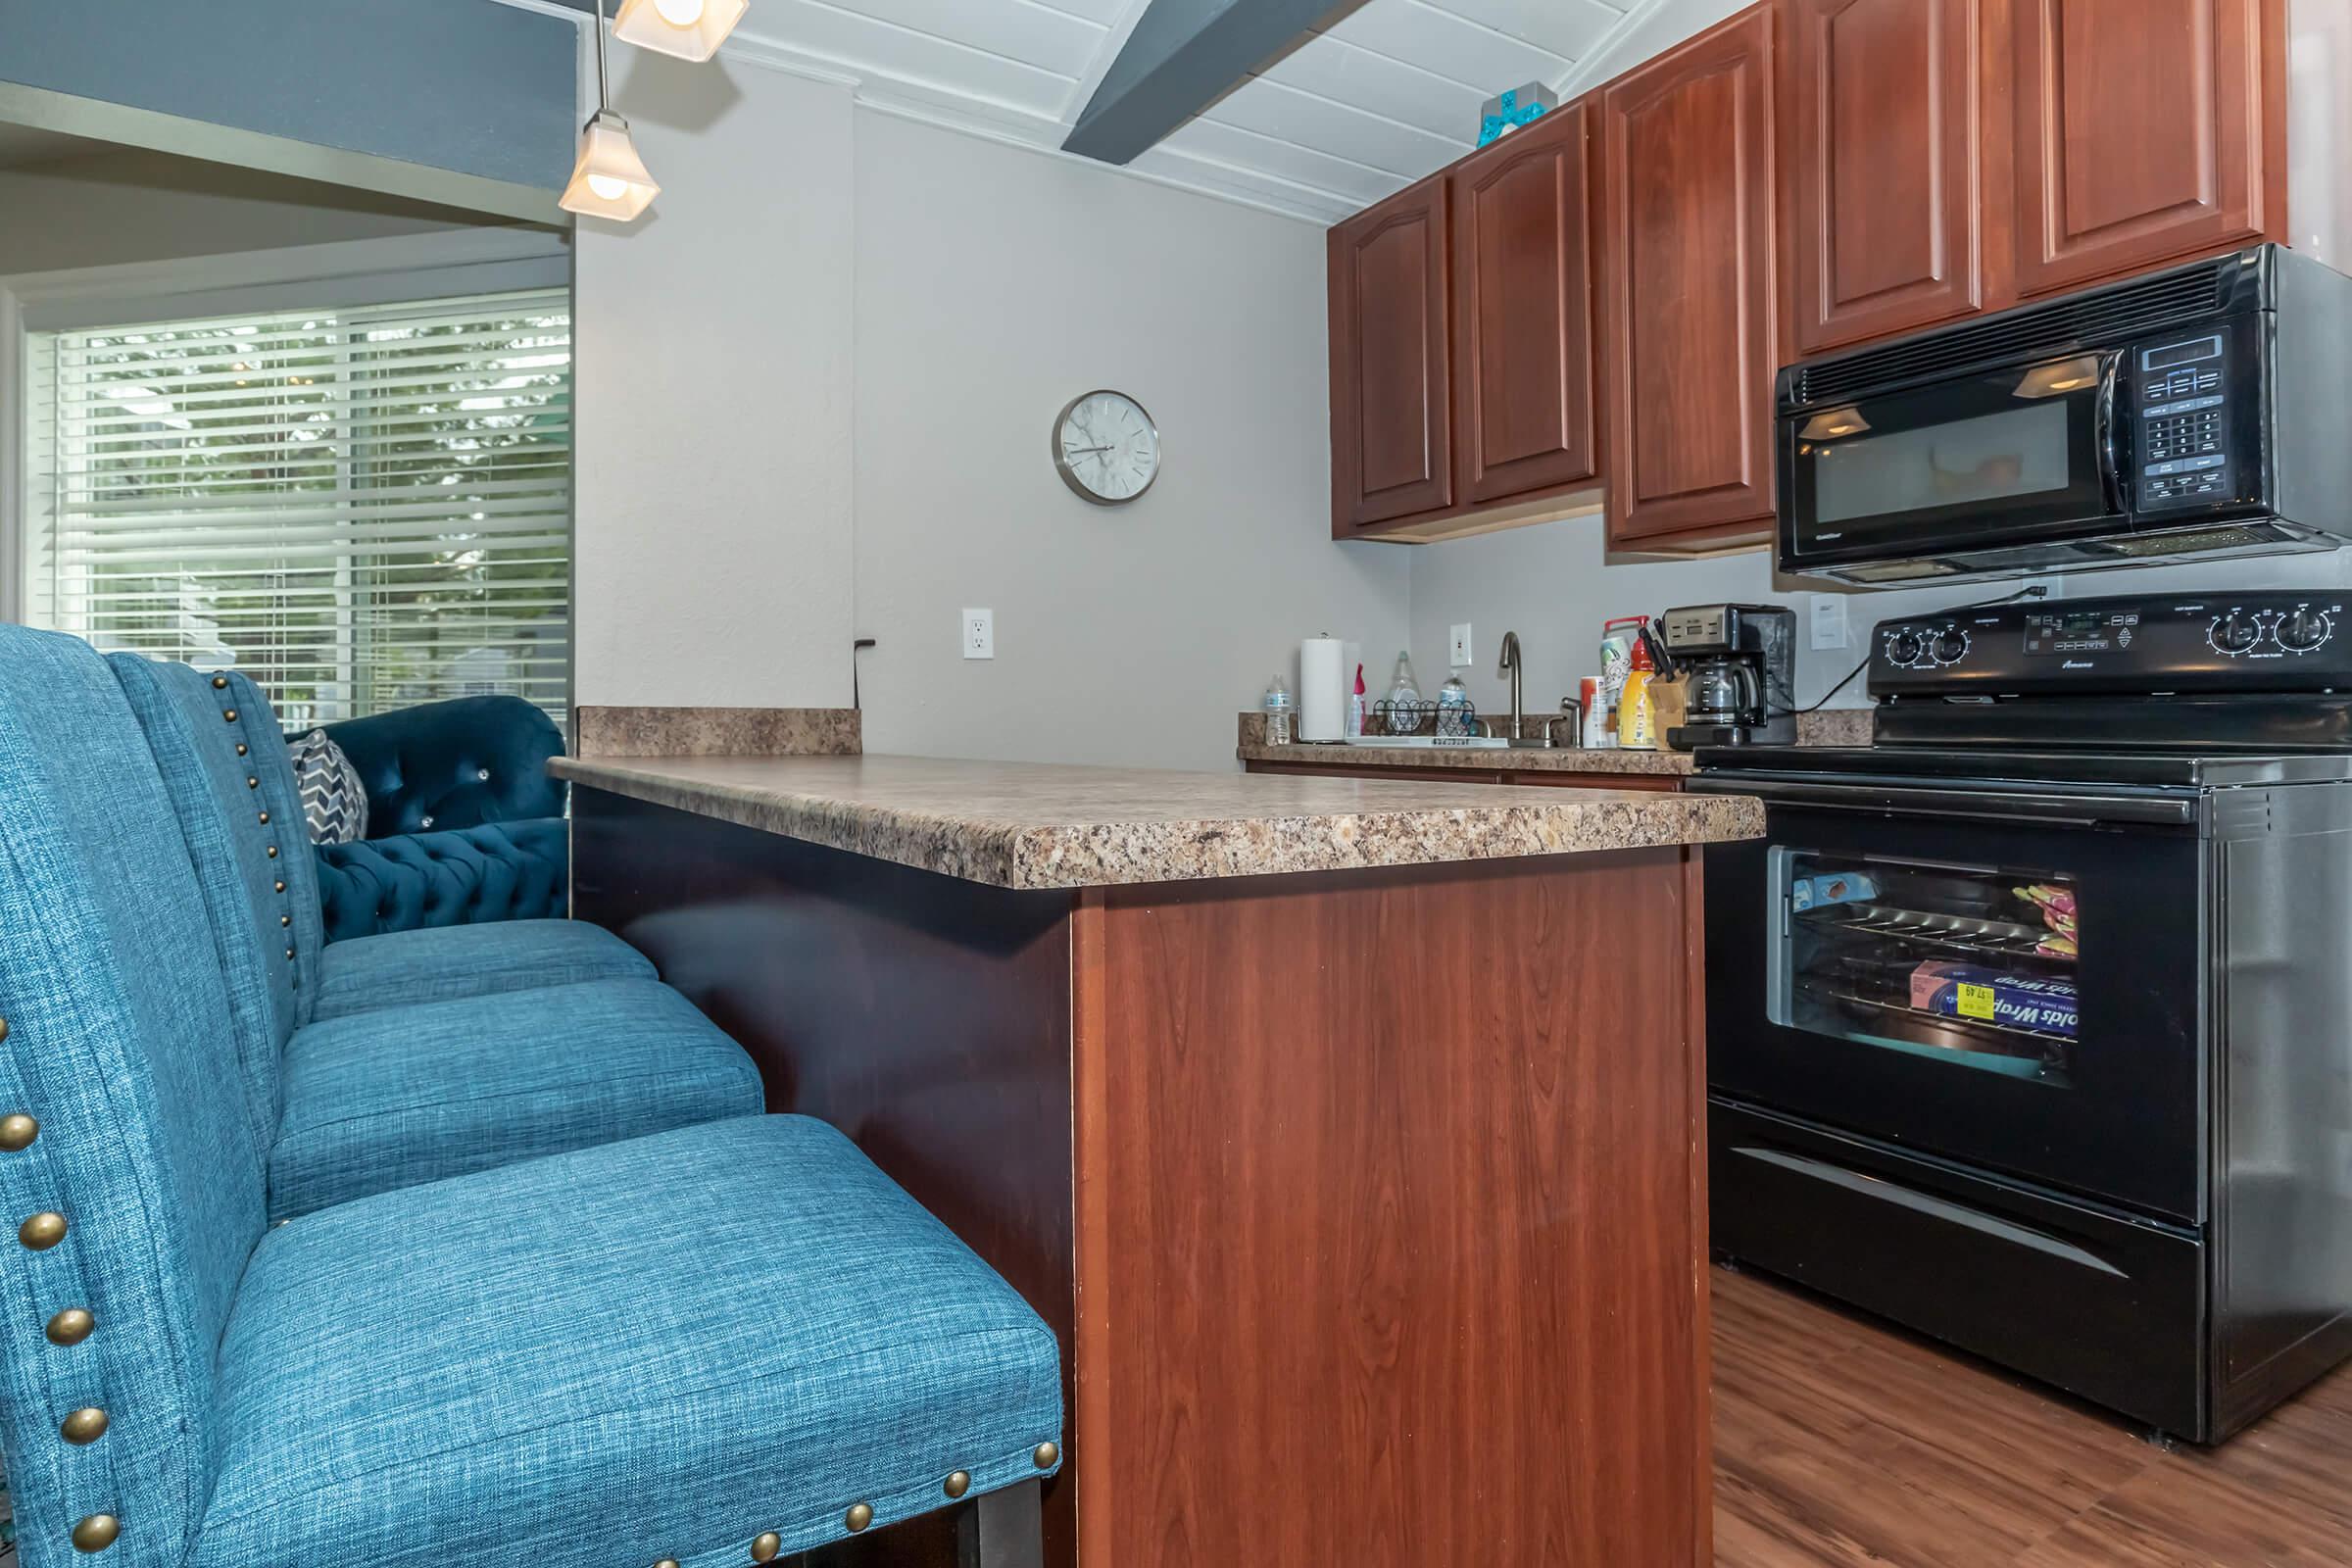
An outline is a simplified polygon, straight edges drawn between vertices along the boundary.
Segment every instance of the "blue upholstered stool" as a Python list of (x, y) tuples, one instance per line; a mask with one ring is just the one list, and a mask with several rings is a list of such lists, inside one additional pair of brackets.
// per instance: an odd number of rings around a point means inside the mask
[[(86, 645), (0, 626), (0, 1210), (18, 1233), (0, 1265), (0, 1405), (19, 1543), (27, 1568), (309, 1568), (331, 1557), (398, 1568), (462, 1561), (612, 1568), (744, 1568), (944, 1506), (973, 1509), (984, 1557), (1035, 1561), (1037, 1480), (1059, 1467), (1060, 1379), (1053, 1335), (1014, 1292), (830, 1128), (799, 1117), (738, 1116), (356, 1198), (270, 1228), (266, 1188), (273, 1152), (259, 1121), (245, 1016), (267, 1016), (276, 981), (222, 962), (198, 841), (227, 835), (202, 812), (182, 821), (120, 684)], [(321, 1054), (368, 1054), (368, 1043), (312, 1038)], [(400, 1091), (360, 1073), (377, 1110)], [(283, 1066), (288, 1084), (307, 1069), (297, 1036)]]
[(213, 955), (224, 976), (255, 1138), (266, 1156), (268, 1216), (278, 1220), (375, 1192), (762, 1109), (762, 1086), (748, 1055), (677, 994), (654, 979), (651, 963), (607, 931), (570, 921), (539, 920), (386, 934), (319, 949), (306, 839), (283, 748), (271, 749), (268, 707), (247, 681), (119, 654), (102, 662), (76, 642), (33, 639), (67, 666), (86, 661), (121, 683), (171, 800), (210, 920)]
[(293, 949), (288, 978), (301, 991), (302, 1021), (377, 1007), (589, 979), (652, 976), (652, 964), (606, 930), (565, 920), (533, 919), (396, 932), (326, 944), (319, 888), (291, 762), (268, 701), (247, 677), (235, 671), (213, 673), (122, 652), (108, 657), (152, 743), (176, 806), (186, 814), (209, 797), (229, 834), (233, 878), (250, 900), (264, 950)]

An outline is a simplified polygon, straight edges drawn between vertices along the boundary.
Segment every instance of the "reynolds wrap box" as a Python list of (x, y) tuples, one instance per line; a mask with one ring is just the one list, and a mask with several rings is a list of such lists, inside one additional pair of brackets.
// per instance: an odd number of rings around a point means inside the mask
[(1927, 961), (1911, 971), (1910, 1005), (1916, 1010), (2075, 1038), (2078, 1026), (2077, 988), (2071, 981), (2014, 974), (1960, 962)]

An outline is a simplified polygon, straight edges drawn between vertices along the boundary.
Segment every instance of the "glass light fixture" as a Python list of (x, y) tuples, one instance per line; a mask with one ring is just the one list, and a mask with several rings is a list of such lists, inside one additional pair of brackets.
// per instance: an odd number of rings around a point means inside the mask
[(743, 16), (749, 0), (622, 0), (613, 27), (613, 35), (624, 42), (695, 62), (710, 61)]
[(600, 108), (584, 126), (576, 166), (558, 205), (575, 214), (628, 221), (640, 215), (661, 190), (635, 149), (627, 121), (611, 109), (603, 0), (597, 0), (597, 54)]

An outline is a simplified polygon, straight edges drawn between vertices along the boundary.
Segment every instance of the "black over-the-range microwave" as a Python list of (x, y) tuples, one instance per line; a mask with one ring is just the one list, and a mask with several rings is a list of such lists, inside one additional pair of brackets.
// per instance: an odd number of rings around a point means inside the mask
[(2265, 245), (1781, 370), (1778, 386), (1779, 565), (1784, 571), (1881, 586), (2271, 552), (2328, 550), (2352, 541), (2352, 278), (2280, 246)]

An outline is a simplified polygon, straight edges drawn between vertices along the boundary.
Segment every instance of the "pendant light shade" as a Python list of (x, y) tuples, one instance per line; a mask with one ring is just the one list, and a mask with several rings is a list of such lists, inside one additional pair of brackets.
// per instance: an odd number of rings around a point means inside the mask
[(695, 62), (709, 61), (743, 16), (749, 0), (623, 0), (613, 24), (613, 36), (626, 43)]
[(576, 214), (628, 222), (643, 212), (660, 190), (634, 146), (627, 121), (608, 109), (601, 109), (584, 128), (578, 160), (568, 184), (559, 201), (562, 208)]

